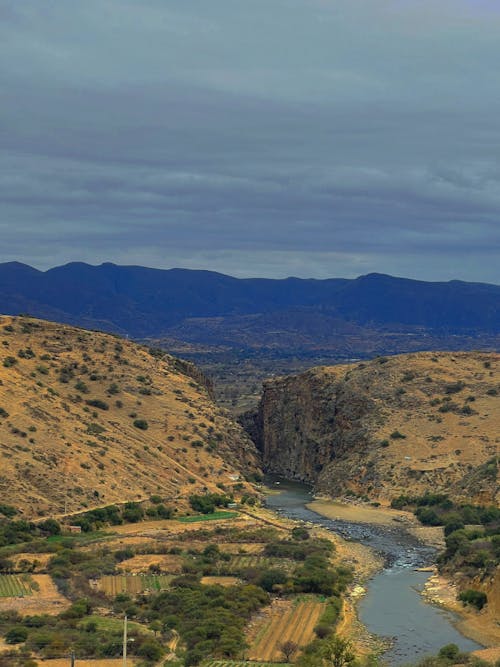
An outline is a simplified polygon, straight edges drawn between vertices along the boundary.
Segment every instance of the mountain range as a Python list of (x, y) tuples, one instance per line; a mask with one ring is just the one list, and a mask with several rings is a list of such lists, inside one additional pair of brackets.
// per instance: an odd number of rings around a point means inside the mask
[(22, 313), (75, 325), (129, 335), (135, 338), (169, 338), (199, 344), (256, 347), (305, 349), (312, 346), (326, 349), (342, 336), (358, 337), (370, 332), (403, 336), (466, 337), (473, 340), (486, 336), (489, 344), (494, 346), (500, 332), (500, 285), (454, 281), (445, 282), (426, 282), (373, 273), (353, 279), (334, 278), (322, 280), (293, 278), (281, 279), (240, 279), (214, 272), (182, 269), (161, 270), (136, 266), (120, 266), (110, 263), (94, 266), (83, 263), (72, 263), (42, 271), (18, 262), (0, 264), (0, 312), (12, 315)]

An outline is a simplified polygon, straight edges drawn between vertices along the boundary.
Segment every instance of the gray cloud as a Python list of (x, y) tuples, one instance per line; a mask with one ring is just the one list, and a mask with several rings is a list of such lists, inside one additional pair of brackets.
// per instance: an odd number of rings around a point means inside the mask
[(0, 7), (0, 180), (2, 260), (19, 259), (43, 268), (69, 260), (108, 261), (214, 269), (240, 275), (352, 276), (375, 270), (427, 279), (459, 278), (500, 282), (495, 257), (500, 251), (500, 167), (498, 153), (500, 106), (500, 12), (495, 2), (474, 0), (411, 1), (381, 0), (359, 3), (348, 0), (253, 0), (249, 2), (191, 0), (188, 4), (165, 0), (89, 0), (79, 3), (4, 0)]

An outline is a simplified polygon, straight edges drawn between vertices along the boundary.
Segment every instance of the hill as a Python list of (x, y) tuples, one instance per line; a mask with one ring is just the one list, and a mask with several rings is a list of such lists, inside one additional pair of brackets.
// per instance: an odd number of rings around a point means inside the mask
[(11, 505), (28, 517), (58, 514), (122, 501), (144, 499), (156, 493), (172, 500), (205, 489), (212, 491), (231, 490), (241, 471), (257, 470), (257, 458), (254, 446), (239, 426), (235, 424), (215, 405), (202, 375), (192, 364), (114, 336), (23, 317), (1, 316), (0, 322), (0, 496), (4, 504)]
[(257, 413), (244, 416), (243, 421), (262, 451), (264, 465), (269, 471), (313, 483), (318, 491), (334, 496), (352, 495), (384, 503), (403, 493), (421, 494), (427, 491), (443, 491), (458, 499), (500, 504), (498, 469), (500, 450), (500, 355), (491, 353), (450, 353), (440, 352), (381, 357), (368, 363), (315, 368), (298, 375), (274, 379), (265, 383), (263, 396)]

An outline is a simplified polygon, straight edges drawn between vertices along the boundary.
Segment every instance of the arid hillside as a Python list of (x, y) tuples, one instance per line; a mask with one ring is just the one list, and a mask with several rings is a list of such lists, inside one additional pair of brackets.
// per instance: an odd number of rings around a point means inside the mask
[(257, 470), (257, 455), (253, 444), (240, 427), (232, 422), (211, 400), (209, 388), (195, 367), (157, 350), (151, 350), (114, 336), (28, 318), (2, 316), (0, 320), (0, 497), (2, 503), (13, 506), (27, 517), (54, 515), (121, 501), (143, 499), (154, 493), (173, 499), (207, 488), (212, 492), (224, 487), (229, 491), (239, 482), (239, 472)]
[(262, 450), (264, 465), (269, 471), (314, 483), (318, 490), (333, 496), (356, 495), (384, 502), (404, 493), (421, 493), (427, 491), (445, 491), (454, 497), (484, 503), (499, 502), (498, 464), (500, 449), (500, 354), (479, 352), (463, 353), (438, 352), (382, 357), (366, 363), (315, 368), (299, 375), (274, 379), (266, 383), (258, 413), (253, 420), (247, 416), (243, 421)]

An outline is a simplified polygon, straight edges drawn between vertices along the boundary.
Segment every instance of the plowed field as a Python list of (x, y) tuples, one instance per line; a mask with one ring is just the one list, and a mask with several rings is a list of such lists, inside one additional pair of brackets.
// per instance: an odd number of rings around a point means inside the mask
[(119, 575), (109, 575), (101, 578), (98, 582), (98, 588), (108, 595), (113, 597), (120, 593), (125, 593), (138, 594), (147, 591), (152, 591), (156, 592), (167, 589), (172, 577), (165, 575), (139, 575), (135, 576)]
[(306, 646), (314, 637), (314, 630), (325, 607), (324, 603), (312, 599), (310, 600), (300, 601), (291, 606), (277, 605), (271, 611), (270, 615), (262, 619), (260, 626), (257, 631), (248, 654), (251, 660), (267, 662), (283, 660), (281, 649), (282, 644), (290, 639), (300, 647)]

